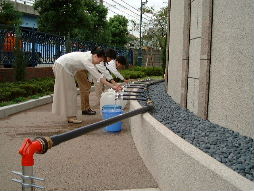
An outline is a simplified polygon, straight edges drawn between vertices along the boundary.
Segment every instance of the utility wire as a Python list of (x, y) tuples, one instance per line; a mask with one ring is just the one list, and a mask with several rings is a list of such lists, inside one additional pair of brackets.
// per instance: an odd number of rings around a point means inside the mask
[[(110, 9), (108, 10), (110, 11), (117, 15), (122, 15), (123, 13), (120, 14), (115, 12), (116, 11), (114, 11)], [(142, 28), (144, 31), (146, 29), (143, 25)], [(105, 2), (108, 6), (110, 4), (106, 2)], [(117, 9), (118, 12), (119, 10), (113, 6), (113, 8)], [(133, 15), (128, 15), (131, 16)], [(138, 21), (139, 23), (139, 18)], [(112, 5), (111, 4), (111, 6), (112, 6)], [(134, 18), (135, 18), (135, 17), (134, 16)], [(134, 22), (135, 22), (135, 21), (134, 20)], [(135, 29), (134, 28), (134, 30), (135, 30)]]
[(122, 5), (114, 0), (110, 0), (113, 2), (122, 7), (135, 14), (138, 16), (141, 16), (137, 13), (136, 13)]
[[(111, 7), (112, 7), (118, 11), (121, 11), (118, 9), (113, 5), (107, 2), (104, 2)], [(139, 20), (140, 19), (136, 17), (127, 13), (128, 12), (124, 12), (124, 13), (137, 20), (138, 22)], [(116, 14), (121, 15), (123, 14), (121, 13), (122, 14), (116, 13), (115, 12), (111, 10), (113, 12)]]
[[(125, 6), (121, 4), (114, 0), (110, 0), (113, 2), (124, 8), (133, 13), (137, 15), (138, 16), (140, 16), (140, 14), (134, 12)], [(143, 19), (147, 19), (145, 20), (150, 21), (146, 18)]]
[[(128, 13), (123, 11), (121, 13), (117, 13), (114, 11), (110, 9), (108, 10), (118, 15), (123, 15), (123, 13), (124, 13), (135, 19), (137, 21), (138, 21), (139, 24), (139, 18), (138, 18), (133, 15), (128, 14)], [(118, 11), (122, 11), (121, 10), (119, 10), (119, 9), (115, 7), (116, 6), (104, 1), (109, 7), (107, 8), (111, 8), (111, 7), (117, 10)], [(145, 27), (141, 27), (144, 29), (145, 29)], [(147, 24), (146, 21), (145, 23)]]
[[(138, 9), (127, 3), (123, 0), (122, 0), (123, 4), (124, 2), (125, 4), (139, 12), (140, 12), (140, 9)], [(144, 13), (143, 14), (143, 15), (150, 19), (152, 19), (152, 18)]]
[[(105, 2), (106, 4), (112, 7), (118, 11), (121, 11), (118, 9), (113, 5), (107, 2)], [(137, 20), (139, 23), (139, 18), (136, 17), (125, 12), (124, 13), (126, 14)], [(119, 13), (117, 13), (114, 11), (110, 9), (108, 10), (112, 12), (115, 14), (119, 15), (123, 15), (123, 12)], [(145, 27), (141, 27), (144, 29), (145, 29)], [(110, 8), (109, 6), (108, 8)]]

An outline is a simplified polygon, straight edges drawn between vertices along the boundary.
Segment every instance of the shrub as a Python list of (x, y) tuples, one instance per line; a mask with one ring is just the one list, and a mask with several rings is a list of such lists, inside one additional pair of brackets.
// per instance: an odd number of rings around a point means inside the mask
[(0, 91), (0, 100), (1, 102), (4, 101), (10, 100), (11, 94), (11, 92), (6, 88), (1, 88)]
[(146, 67), (134, 66), (136, 67), (132, 67), (127, 70), (121, 70), (121, 74), (127, 79), (133, 79), (142, 78), (148, 76), (146, 77), (151, 76), (162, 76), (163, 72), (162, 68), (160, 67)]
[(140, 71), (134, 71), (122, 70), (121, 72), (124, 77), (124, 78), (129, 79), (133, 79), (142, 78), (146, 76), (146, 74), (144, 72)]
[(28, 95), (32, 95), (38, 93), (40, 89), (37, 85), (33, 84), (25, 83), (23, 84), (22, 84), (19, 86), (20, 88), (25, 90)]
[(161, 67), (147, 67), (146, 69), (145, 67), (145, 72), (147, 76), (162, 76), (163, 75), (163, 71)]
[(39, 95), (37, 94), (44, 95), (50, 94), (53, 92), (54, 86), (54, 79), (52, 78), (45, 78), (43, 79), (35, 79), (27, 81), (17, 82), (12, 82), (0, 83), (0, 102), (17, 101), (24, 99), (22, 98), (24, 97), (28, 97), (34, 95)]
[(15, 88), (10, 89), (10, 95), (11, 99), (17, 98), (18, 97), (27, 96), (27, 94), (25, 90), (17, 87)]

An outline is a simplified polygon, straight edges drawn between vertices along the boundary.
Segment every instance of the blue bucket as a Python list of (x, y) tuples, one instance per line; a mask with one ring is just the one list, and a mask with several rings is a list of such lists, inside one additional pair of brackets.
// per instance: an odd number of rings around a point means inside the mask
[[(106, 108), (102, 110), (102, 113), (103, 119), (108, 119), (119, 115), (123, 113), (123, 110), (121, 109), (110, 109), (106, 107)], [(105, 127), (104, 130), (107, 132), (117, 132), (121, 131), (122, 127), (122, 124), (124, 124), (120, 121)]]

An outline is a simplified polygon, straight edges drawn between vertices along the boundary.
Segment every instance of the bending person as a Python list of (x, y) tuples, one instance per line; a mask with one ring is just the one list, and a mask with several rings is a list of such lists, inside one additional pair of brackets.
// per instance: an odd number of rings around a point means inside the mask
[[(109, 82), (114, 84), (117, 85), (118, 85), (113, 79), (112, 74), (117, 78), (118, 78), (128, 84), (129, 80), (126, 80), (117, 69), (122, 68), (120, 69), (124, 68), (127, 62), (124, 56), (117, 56), (116, 58), (116, 52), (112, 49), (108, 49), (105, 51), (105, 55), (107, 58), (107, 62), (103, 62), (97, 65), (96, 66), (96, 67), (106, 78)], [(99, 82), (95, 82), (95, 90), (97, 98), (97, 104), (99, 104), (102, 92), (105, 90), (105, 85)]]
[[(76, 107), (77, 103), (77, 90), (74, 77), (77, 71), (83, 70), (87, 71), (88, 76), (92, 76), (98, 81), (112, 88), (117, 91), (121, 90), (121, 86), (116, 86), (106, 81), (102, 74), (99, 73), (95, 67), (96, 64), (98, 64), (105, 59), (104, 50), (96, 49), (91, 51), (85, 52), (74, 52), (66, 54), (58, 58), (55, 62), (53, 66), (53, 71), (55, 76), (55, 80), (53, 100), (52, 109), (52, 113), (63, 116), (67, 118), (68, 123), (81, 123), (82, 121), (77, 119), (77, 111)], [(88, 78), (83, 80), (88, 81)]]

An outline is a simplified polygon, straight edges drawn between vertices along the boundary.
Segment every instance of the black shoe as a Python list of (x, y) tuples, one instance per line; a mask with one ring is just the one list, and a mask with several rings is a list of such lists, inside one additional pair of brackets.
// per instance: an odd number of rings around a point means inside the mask
[(94, 111), (89, 108), (90, 109), (84, 110), (82, 111), (82, 115), (96, 115), (96, 111)]

